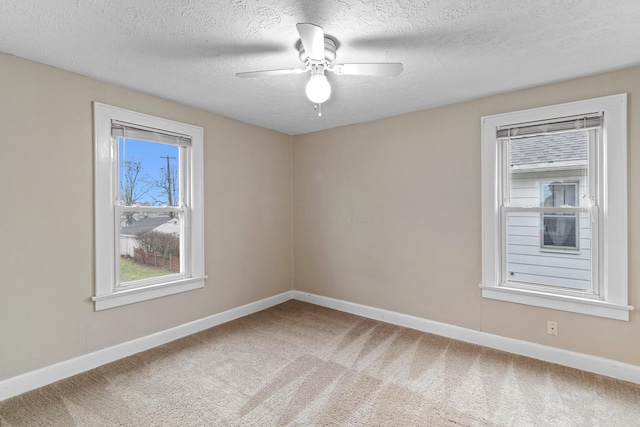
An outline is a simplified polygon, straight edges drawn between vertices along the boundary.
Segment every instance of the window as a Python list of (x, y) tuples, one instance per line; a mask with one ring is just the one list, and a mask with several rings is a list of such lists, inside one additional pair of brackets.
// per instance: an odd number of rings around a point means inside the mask
[(100, 310), (204, 287), (202, 165), (203, 135), (202, 128), (113, 107), (95, 102), (95, 154), (96, 282), (95, 309)]
[[(541, 238), (540, 246), (543, 248), (565, 250), (579, 250), (579, 217), (574, 213), (541, 213)], [(541, 195), (540, 199), (543, 207), (559, 208), (566, 207), (576, 207), (576, 205), (578, 187), (577, 183), (559, 183), (555, 182), (542, 184), (541, 189)]]
[(627, 272), (626, 114), (626, 94), (564, 104), (491, 116), (482, 118), (482, 233), (483, 264), (482, 297), (623, 320), (629, 319)]

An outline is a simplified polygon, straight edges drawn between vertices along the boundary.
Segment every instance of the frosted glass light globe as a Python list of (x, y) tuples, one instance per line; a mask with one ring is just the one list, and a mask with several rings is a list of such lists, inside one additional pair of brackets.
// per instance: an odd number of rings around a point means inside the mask
[(331, 92), (331, 87), (325, 75), (321, 74), (313, 74), (310, 79), (306, 86), (306, 94), (309, 100), (316, 104), (320, 104), (326, 101), (330, 98)]

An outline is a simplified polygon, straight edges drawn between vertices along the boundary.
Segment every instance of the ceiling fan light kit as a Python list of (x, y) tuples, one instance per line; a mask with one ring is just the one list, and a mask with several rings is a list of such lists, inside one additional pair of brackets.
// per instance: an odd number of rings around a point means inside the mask
[(331, 92), (331, 86), (327, 78), (324, 74), (324, 69), (316, 66), (312, 71), (310, 79), (306, 85), (305, 90), (308, 99), (315, 104), (321, 104), (325, 102), (330, 98)]
[(309, 23), (300, 23), (296, 25), (300, 38), (298, 44), (299, 58), (305, 65), (305, 69), (297, 69), (297, 68), (236, 73), (236, 77), (250, 77), (271, 76), (309, 72), (311, 76), (305, 88), (306, 95), (311, 102), (318, 106), (327, 101), (331, 95), (331, 86), (324, 71), (330, 71), (337, 75), (398, 76), (403, 70), (402, 63), (336, 64), (332, 64), (336, 57), (337, 42), (326, 36), (322, 27)]

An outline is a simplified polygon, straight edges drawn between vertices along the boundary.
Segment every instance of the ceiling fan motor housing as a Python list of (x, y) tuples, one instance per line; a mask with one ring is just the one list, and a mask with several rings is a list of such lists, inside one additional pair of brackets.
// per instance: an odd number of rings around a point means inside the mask
[[(325, 35), (324, 40), (324, 54), (326, 63), (325, 65), (331, 64), (335, 60), (336, 56), (336, 52), (337, 46), (335, 41)], [(305, 64), (310, 60), (308, 56), (300, 39), (297, 44), (297, 47), (299, 51), (299, 60)]]

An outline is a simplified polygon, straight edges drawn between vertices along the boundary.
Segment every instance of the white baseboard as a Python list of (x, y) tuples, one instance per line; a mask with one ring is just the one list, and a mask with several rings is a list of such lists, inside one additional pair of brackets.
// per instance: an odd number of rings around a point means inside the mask
[(255, 313), (281, 303), (294, 299), (385, 322), (447, 337), (454, 339), (558, 364), (623, 380), (640, 384), (640, 366), (628, 364), (613, 360), (504, 337), (400, 313), (298, 291), (289, 291), (280, 294), (137, 339), (61, 362), (56, 364), (0, 381), (0, 401), (52, 383), (126, 357), (250, 314)]
[(4, 380), (0, 381), (0, 401), (52, 383), (126, 357), (201, 331), (265, 309), (289, 300), (293, 297), (292, 290), (254, 302), (172, 328), (107, 348), (90, 353)]
[(361, 316), (450, 338), (537, 359), (594, 373), (622, 380), (640, 384), (640, 366), (633, 365), (613, 360), (524, 341), (500, 336), (404, 314), (377, 308), (293, 290), (294, 299)]

